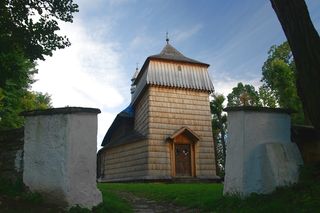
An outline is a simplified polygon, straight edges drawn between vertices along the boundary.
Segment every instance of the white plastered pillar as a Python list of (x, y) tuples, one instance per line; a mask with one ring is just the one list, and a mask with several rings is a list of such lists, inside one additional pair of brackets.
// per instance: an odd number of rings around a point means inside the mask
[(97, 115), (100, 111), (100, 109), (73, 107), (67, 107), (65, 108), (56, 108), (45, 110), (39, 110), (26, 112), (22, 113), (26, 119), (25, 125), (24, 160), (24, 167), (23, 180), (25, 185), (29, 187), (31, 191), (40, 193), (45, 197), (47, 201), (67, 207), (71, 207), (75, 205), (79, 205), (90, 209), (102, 202), (101, 192), (96, 188), (96, 162), (97, 140)]
[(289, 185), (298, 181), (299, 173), (299, 167), (303, 164), (301, 156), (296, 144), (292, 143), (290, 137), (290, 127), (291, 127), (289, 111), (284, 109), (276, 109), (257, 107), (250, 107), (230, 107), (225, 109), (228, 113), (228, 129), (227, 148), (225, 172), (224, 194), (232, 194), (239, 195), (243, 197), (253, 193), (257, 193), (264, 194), (272, 192), (276, 187)]

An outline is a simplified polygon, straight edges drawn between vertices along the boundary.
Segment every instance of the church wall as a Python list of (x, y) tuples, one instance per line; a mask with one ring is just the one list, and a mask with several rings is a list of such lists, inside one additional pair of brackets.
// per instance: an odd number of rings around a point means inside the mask
[(155, 86), (149, 86), (149, 135), (148, 139), (149, 149), (149, 176), (156, 178), (164, 178), (172, 176), (170, 153), (170, 144), (166, 142), (166, 138), (170, 136), (182, 127), (188, 127), (200, 136), (200, 141), (197, 142), (195, 147), (196, 169), (196, 176), (200, 178), (215, 178), (215, 164), (213, 140), (211, 126), (211, 116), (208, 95), (208, 93), (199, 91)]
[(140, 100), (138, 100), (134, 107), (135, 111), (135, 115), (134, 128), (136, 130), (142, 134), (146, 136), (147, 136), (148, 132), (149, 114), (149, 92), (147, 89), (144, 94), (142, 96)]
[[(102, 181), (126, 181), (138, 179), (141, 180), (147, 178), (148, 160), (148, 149), (147, 140), (122, 145), (110, 148), (104, 150), (105, 153), (101, 155), (103, 159), (101, 164), (104, 169), (103, 174)], [(149, 118), (148, 114), (149, 110), (148, 108), (149, 104), (149, 93), (147, 89), (142, 96), (137, 100), (134, 106), (135, 112), (134, 129), (140, 133), (146, 136), (148, 135), (148, 126)]]
[(146, 140), (127, 144), (110, 148), (103, 151), (104, 153), (101, 154), (101, 165), (104, 169), (104, 171), (101, 171), (102, 175), (101, 180), (110, 182), (113, 181), (125, 181), (137, 179), (144, 179), (147, 174), (147, 162), (148, 156), (147, 141)]

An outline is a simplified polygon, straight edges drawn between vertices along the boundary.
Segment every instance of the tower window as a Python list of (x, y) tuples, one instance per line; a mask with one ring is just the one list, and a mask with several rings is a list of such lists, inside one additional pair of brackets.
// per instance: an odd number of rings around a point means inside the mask
[(179, 64), (177, 68), (179, 72), (180, 70), (181, 72), (181, 66)]

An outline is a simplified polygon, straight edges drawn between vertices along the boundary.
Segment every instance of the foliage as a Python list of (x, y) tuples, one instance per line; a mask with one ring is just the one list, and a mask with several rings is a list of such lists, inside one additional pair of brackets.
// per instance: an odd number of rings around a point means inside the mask
[(302, 124), (306, 122), (300, 98), (297, 93), (295, 65), (288, 42), (285, 42), (279, 46), (273, 45), (268, 52), (268, 57), (262, 68), (262, 78), (261, 80), (262, 84), (257, 92), (252, 85), (244, 85), (240, 82), (237, 86), (233, 88), (231, 93), (228, 96), (228, 106), (261, 106), (274, 108), (278, 107), (291, 109), (294, 112), (291, 117), (294, 124)]
[(73, 13), (78, 12), (78, 5), (73, 3), (73, 0), (47, 0), (43, 1), (35, 0), (2, 0), (0, 4), (0, 43), (1, 51), (6, 53), (12, 50), (20, 49), (24, 53), (26, 58), (35, 61), (36, 59), (40, 59), (44, 60), (44, 56), (47, 55), (51, 56), (54, 50), (63, 48), (70, 45), (69, 40), (64, 36), (59, 35), (55, 32), (60, 29), (57, 21), (72, 22), (73, 18)]
[(273, 96), (276, 100), (276, 102), (280, 107), (292, 109), (295, 112), (292, 117), (293, 123), (297, 123), (300, 124), (304, 123), (304, 115), (302, 106), (300, 98), (298, 97), (296, 85), (296, 79), (295, 66), (291, 51), (288, 42), (285, 42), (278, 46), (274, 44), (270, 49), (268, 53), (269, 55), (262, 68), (262, 74), (263, 76), (261, 80), (263, 83), (262, 87), (269, 91), (269, 95)]
[(4, 90), (4, 98), (0, 101), (1, 105), (3, 105), (0, 109), (0, 129), (2, 130), (21, 127), (23, 125), (24, 119), (23, 117), (19, 115), (22, 111), (25, 111), (37, 109), (45, 109), (51, 107), (51, 99), (49, 95), (38, 92), (31, 92), (31, 91), (12, 88), (8, 88), (7, 90)]
[(4, 0), (0, 2), (0, 129), (16, 128), (22, 126), (23, 118), (19, 117), (19, 113), (23, 110), (42, 109), (50, 107), (50, 95), (27, 91), (34, 81), (33, 76), (37, 71), (35, 68), (35, 60), (40, 59), (44, 60), (44, 56), (51, 56), (54, 50), (63, 48), (69, 46), (70, 42), (67, 38), (56, 33), (59, 29), (58, 21), (72, 22), (73, 18), (73, 13), (78, 12), (78, 5), (74, 4), (72, 0), (47, 0), (43, 1), (35, 0)]
[(13, 197), (18, 195), (24, 192), (25, 189), (23, 183), (21, 179), (19, 179), (13, 182), (9, 180), (5, 179), (1, 177), (0, 180), (0, 195), (4, 195), (11, 196)]
[(280, 22), (291, 48), (295, 60), (295, 64), (297, 68), (296, 77), (296, 83), (299, 96), (303, 105), (305, 114), (318, 131), (320, 131), (320, 114), (319, 110), (320, 106), (320, 83), (319, 85), (320, 77), (319, 69), (320, 65), (320, 38), (317, 30), (313, 24), (306, 4), (304, 0), (297, 0), (293, 1), (289, 0), (270, 0), (273, 8)]
[(252, 85), (248, 85), (248, 84), (243, 85), (243, 83), (239, 82), (237, 86), (233, 88), (231, 93), (227, 95), (228, 103), (228, 107), (239, 106), (260, 106), (259, 94), (258, 93)]
[(219, 167), (218, 174), (221, 178), (222, 177), (224, 176), (224, 172), (226, 155), (226, 141), (225, 141), (227, 126), (227, 118), (226, 114), (223, 114), (223, 110), (224, 106), (223, 104), (225, 100), (224, 96), (220, 94), (213, 94), (212, 97), (213, 98), (210, 103), (210, 107), (212, 116), (212, 127), (213, 135), (216, 146), (216, 155), (217, 163)]
[(267, 87), (264, 85), (263, 85), (259, 87), (259, 92), (258, 90), (261, 105), (264, 107), (276, 108), (277, 104), (277, 102), (275, 96), (271, 90)]
[(51, 213), (62, 212), (66, 212), (58, 206), (51, 204), (46, 203), (44, 198), (38, 193), (34, 193), (29, 191), (24, 185), (21, 179), (14, 182), (0, 178), (0, 199), (1, 203), (0, 208), (0, 212), (7, 213), (15, 212), (38, 213), (46, 212)]

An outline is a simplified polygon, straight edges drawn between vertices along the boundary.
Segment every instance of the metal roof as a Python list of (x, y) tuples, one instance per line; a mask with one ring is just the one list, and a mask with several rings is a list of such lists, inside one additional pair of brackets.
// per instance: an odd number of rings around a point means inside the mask
[(163, 86), (168, 86), (181, 88), (203, 90), (212, 92), (214, 89), (213, 85), (211, 81), (208, 73), (207, 68), (204, 67), (187, 65), (182, 64), (168, 63), (156, 61), (151, 61), (148, 66), (146, 82), (147, 84)]
[(148, 57), (144, 64), (139, 72), (136, 71), (133, 78), (133, 85), (134, 91), (132, 95), (132, 102), (133, 104), (139, 95), (147, 85), (155, 85), (173, 87), (189, 89), (201, 90), (211, 92), (215, 91), (207, 69), (209, 65), (186, 57), (172, 46), (168, 42), (163, 49), (160, 54)]

